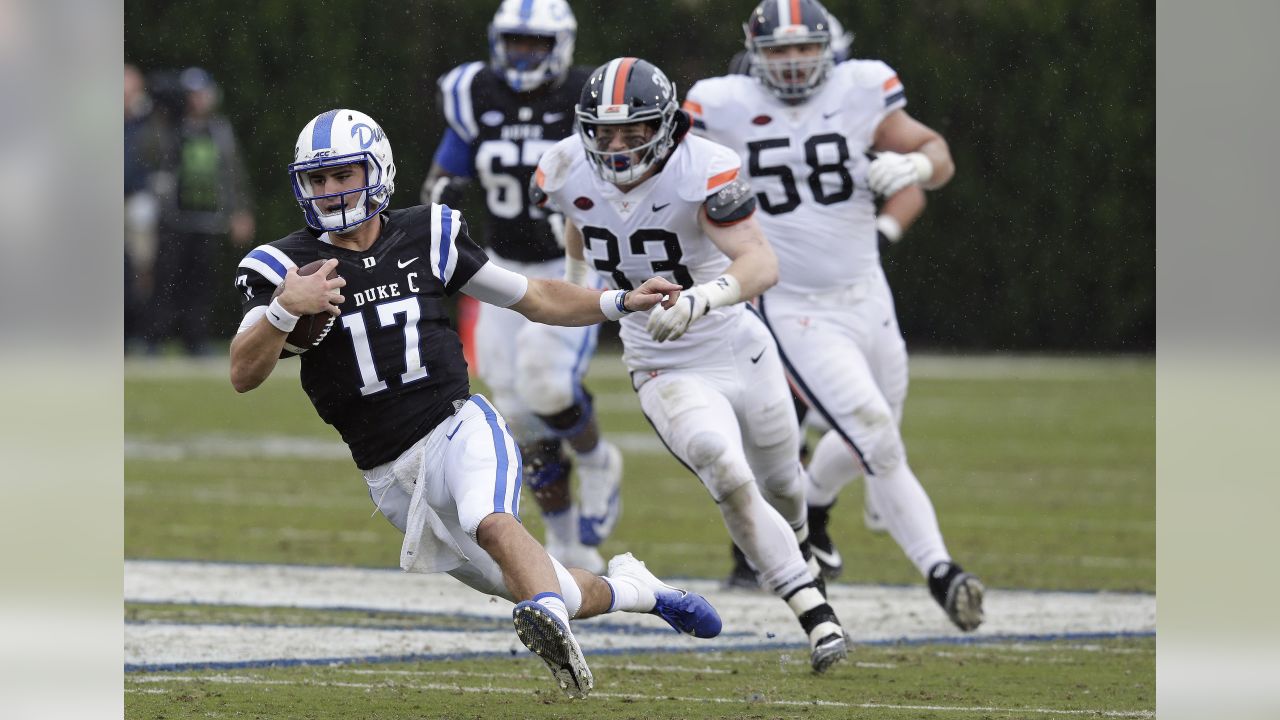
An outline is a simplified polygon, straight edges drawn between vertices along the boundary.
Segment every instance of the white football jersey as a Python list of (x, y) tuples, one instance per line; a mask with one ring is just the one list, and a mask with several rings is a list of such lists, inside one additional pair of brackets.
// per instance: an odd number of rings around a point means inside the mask
[(762, 210), (756, 217), (779, 259), (780, 288), (805, 293), (826, 291), (846, 286), (879, 265), (873, 194), (866, 184), (867, 152), (881, 121), (891, 112), (906, 106), (905, 93), (896, 73), (881, 61), (851, 60), (834, 66), (820, 89), (805, 102), (795, 105), (784, 104), (753, 77), (737, 75), (700, 80), (688, 93), (683, 107), (694, 117), (694, 132), (732, 148), (739, 154)]
[[(626, 193), (598, 176), (587, 160), (580, 138), (575, 135), (560, 141), (542, 156), (534, 178), (550, 200), (583, 234), (585, 259), (610, 289), (632, 289), (656, 274), (686, 288), (716, 279), (731, 262), (703, 232), (697, 221), (706, 198), (739, 176), (740, 160), (731, 149), (688, 134), (673, 150), (663, 170)], [(743, 311), (741, 303), (712, 310), (678, 339), (657, 344), (645, 330), (649, 313), (636, 313), (621, 318), (621, 336), (625, 347), (624, 360), (630, 368), (646, 370), (711, 364), (729, 348), (723, 330), (736, 323)]]

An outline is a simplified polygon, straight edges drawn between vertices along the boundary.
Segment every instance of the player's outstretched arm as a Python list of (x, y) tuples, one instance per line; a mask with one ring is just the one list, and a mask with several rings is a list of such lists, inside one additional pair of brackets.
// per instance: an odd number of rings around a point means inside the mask
[(328, 273), (339, 264), (336, 259), (329, 259), (316, 273), (299, 276), (295, 268), (289, 268), (284, 281), (284, 290), (252, 325), (238, 333), (232, 341), (230, 349), (230, 379), (235, 390), (242, 393), (257, 388), (273, 372), (291, 328), (290, 320), (295, 322), (300, 316), (327, 312), (336, 316), (341, 313), (338, 307), (345, 299), (337, 290), (347, 283), (342, 277), (327, 279)]
[(635, 289), (628, 291), (600, 291), (584, 288), (564, 281), (545, 279), (530, 279), (525, 296), (510, 307), (531, 320), (550, 325), (577, 326), (594, 324), (607, 320), (618, 320), (624, 315), (648, 310), (659, 304), (669, 307), (678, 301), (682, 289), (679, 285), (658, 277), (652, 277)]

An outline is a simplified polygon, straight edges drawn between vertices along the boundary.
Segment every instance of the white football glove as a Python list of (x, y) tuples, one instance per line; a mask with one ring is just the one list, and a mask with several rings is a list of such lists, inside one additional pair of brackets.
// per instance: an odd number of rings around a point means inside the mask
[(923, 153), (915, 152), (904, 154), (888, 151), (883, 151), (878, 154), (868, 167), (867, 176), (870, 189), (875, 193), (884, 197), (888, 197), (911, 185), (924, 183), (932, 177), (933, 171), (932, 162)]
[(665, 309), (659, 304), (650, 311), (650, 316), (645, 329), (656, 342), (675, 340), (682, 336), (693, 322), (706, 314), (710, 308), (710, 300), (700, 287), (695, 287), (682, 293), (676, 305), (669, 309)]

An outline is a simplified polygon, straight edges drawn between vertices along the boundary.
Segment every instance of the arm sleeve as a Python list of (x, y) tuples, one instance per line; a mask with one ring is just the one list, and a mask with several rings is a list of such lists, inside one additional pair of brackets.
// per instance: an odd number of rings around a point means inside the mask
[(433, 161), (449, 174), (456, 177), (474, 177), (474, 157), (473, 148), (451, 127), (447, 127), (441, 141), (434, 154)]
[(509, 307), (523, 298), (528, 290), (528, 277), (497, 266), (487, 261), (461, 288), (462, 292), (483, 302), (500, 307)]

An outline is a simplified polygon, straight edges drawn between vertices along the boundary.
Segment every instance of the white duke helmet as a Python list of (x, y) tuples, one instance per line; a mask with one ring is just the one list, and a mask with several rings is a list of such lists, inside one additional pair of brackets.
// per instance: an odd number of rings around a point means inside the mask
[[(572, 64), (577, 25), (573, 12), (566, 0), (503, 0), (489, 27), (490, 63), (495, 72), (501, 75), (512, 89), (518, 92), (528, 92), (548, 83), (557, 84), (565, 78)], [(507, 49), (505, 35), (531, 35), (551, 38), (553, 45), (549, 53), (519, 54)]]
[[(295, 144), (294, 161), (288, 167), (294, 193), (309, 226), (317, 230), (339, 232), (352, 228), (375, 216), (387, 207), (394, 190), (395, 167), (391, 147), (384, 131), (371, 117), (359, 111), (348, 109), (334, 109), (316, 116), (302, 130)], [(366, 180), (364, 186), (347, 191), (323, 195), (313, 195), (304, 174), (315, 169), (347, 165), (362, 162), (366, 170)], [(321, 200), (339, 199), (341, 206), (337, 211), (325, 212)], [(346, 196), (359, 192), (360, 197), (354, 208), (346, 209)]]

